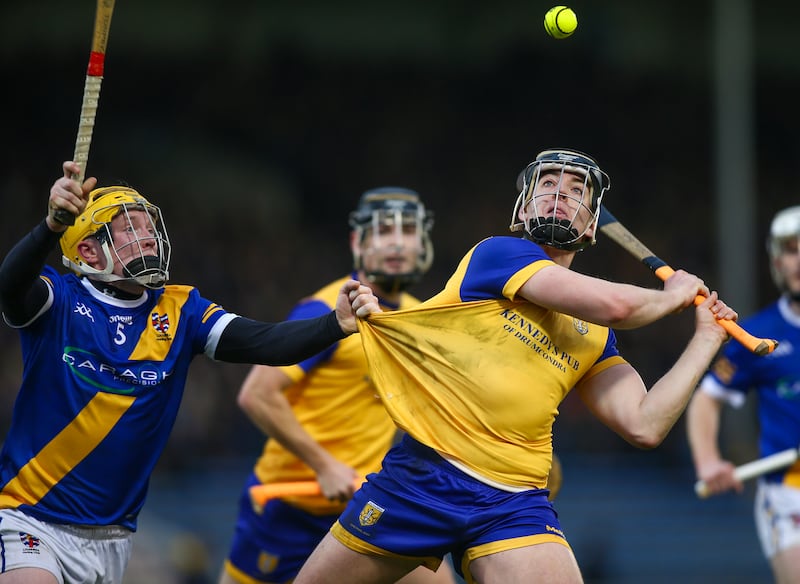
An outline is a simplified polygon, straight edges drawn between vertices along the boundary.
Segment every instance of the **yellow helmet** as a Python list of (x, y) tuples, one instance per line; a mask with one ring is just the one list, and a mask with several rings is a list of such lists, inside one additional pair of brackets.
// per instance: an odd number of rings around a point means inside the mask
[[(75, 223), (64, 231), (60, 240), (64, 265), (81, 275), (91, 276), (95, 279), (110, 282), (123, 280), (132, 281), (149, 288), (161, 288), (167, 282), (171, 248), (162, 215), (160, 209), (132, 188), (123, 186), (111, 186), (93, 190), (89, 195), (89, 200), (83, 213), (75, 219)], [(156, 241), (157, 256), (145, 254), (137, 236), (133, 243), (139, 250), (134, 259), (124, 266), (125, 277), (112, 274), (115, 261), (121, 262), (117, 249), (114, 244), (109, 226), (110, 222), (122, 212), (127, 216), (129, 210), (146, 210), (151, 223), (151, 230)], [(78, 250), (79, 243), (91, 237), (96, 237), (100, 243), (106, 258), (106, 265), (104, 269), (98, 270), (86, 264)]]

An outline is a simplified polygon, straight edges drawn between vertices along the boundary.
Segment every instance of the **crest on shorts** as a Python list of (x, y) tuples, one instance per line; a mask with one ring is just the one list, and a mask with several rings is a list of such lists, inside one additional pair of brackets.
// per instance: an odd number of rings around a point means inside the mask
[(589, 328), (587, 323), (583, 321), (573, 317), (573, 324), (576, 331), (582, 335), (586, 335), (589, 331)]
[(259, 554), (257, 561), (258, 570), (264, 574), (268, 574), (274, 571), (277, 566), (279, 558), (274, 555), (262, 550)]
[(23, 553), (39, 553), (38, 547), (39, 549), (40, 542), (39, 538), (29, 533), (19, 532), (19, 536), (23, 546)]
[(363, 526), (371, 526), (376, 524), (384, 512), (384, 509), (371, 501), (368, 501), (362, 509), (359, 515), (359, 523)]

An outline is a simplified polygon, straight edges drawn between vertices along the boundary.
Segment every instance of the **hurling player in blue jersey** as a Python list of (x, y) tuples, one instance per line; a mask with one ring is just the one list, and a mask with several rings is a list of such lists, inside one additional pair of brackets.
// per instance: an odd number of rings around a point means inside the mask
[[(469, 583), (489, 584), (535, 582), (581, 583), (582, 577), (546, 489), (552, 454), (552, 427), (560, 403), (573, 387), (596, 417), (632, 444), (647, 449), (660, 444), (683, 411), (698, 381), (728, 336), (715, 318), (735, 319), (737, 315), (695, 276), (679, 270), (659, 291), (582, 275), (569, 268), (576, 252), (593, 243), (602, 196), (609, 186), (608, 176), (585, 154), (567, 150), (548, 150), (540, 153), (522, 173), (511, 228), (524, 237), (488, 237), (470, 249), (440, 293), (410, 309), (372, 314), (358, 326), (373, 381), (390, 415), (407, 434), (384, 458), (381, 471), (370, 475), (298, 574), (294, 584), (391, 583), (421, 565), (435, 570), (450, 551), (454, 566)], [(695, 332), (673, 367), (648, 390), (637, 371), (619, 355), (612, 328), (638, 328), (691, 305), (698, 294), (708, 297), (695, 312)]]
[[(10, 428), (0, 452), (0, 584), (120, 584), (131, 552), (131, 537), (146, 496), (149, 478), (174, 424), (192, 358), (199, 354), (221, 361), (278, 365), (299, 362), (356, 331), (356, 317), (380, 309), (369, 288), (351, 280), (342, 285), (332, 311), (317, 318), (275, 324), (250, 320), (227, 311), (203, 297), (191, 286), (167, 284), (171, 247), (160, 210), (132, 188), (117, 186), (95, 189), (97, 179), (89, 178), (81, 185), (70, 177), (80, 172), (77, 162), (64, 162), (64, 175), (51, 187), (47, 217), (9, 251), (0, 267), (0, 304), (5, 322), (19, 331), (24, 369)], [(64, 275), (44, 263), (57, 243), (62, 248), (64, 264), (75, 273)], [(67, 227), (58, 221), (56, 213), (60, 208), (75, 216), (74, 225)]]
[[(765, 356), (757, 356), (735, 343), (728, 344), (701, 383), (687, 409), (687, 432), (697, 477), (705, 482), (711, 495), (731, 490), (743, 492), (743, 485), (734, 475), (734, 464), (723, 458), (718, 445), (721, 413), (725, 404), (741, 408), (749, 391), (755, 391), (760, 431), (759, 450), (762, 457), (800, 446), (800, 354), (795, 354), (795, 346), (800, 350), (800, 205), (778, 212), (771, 223), (767, 246), (773, 279), (781, 294), (778, 300), (743, 321), (747, 331), (779, 340), (778, 349)], [(755, 522), (762, 549), (771, 566), (777, 583), (800, 583), (800, 461), (793, 465), (762, 477), (758, 483), (755, 504)]]

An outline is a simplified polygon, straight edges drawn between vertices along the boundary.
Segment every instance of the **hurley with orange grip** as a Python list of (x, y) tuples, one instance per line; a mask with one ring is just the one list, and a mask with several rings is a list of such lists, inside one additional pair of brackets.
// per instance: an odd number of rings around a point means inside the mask
[[(261, 513), (264, 507), (270, 500), (278, 498), (313, 496), (321, 495), (322, 491), (320, 485), (315, 481), (292, 481), (288, 482), (282, 482), (254, 485), (249, 488), (250, 499), (254, 509), (257, 513)], [(353, 486), (357, 491), (366, 479), (359, 477), (353, 480)]]
[[(651, 251), (614, 217), (605, 207), (601, 206), (598, 224), (600, 231), (611, 239), (653, 271), (658, 278), (665, 281), (674, 274), (674, 270)], [(757, 338), (746, 331), (734, 321), (728, 320), (717, 320), (718, 324), (725, 329), (728, 334), (752, 352), (758, 355), (765, 355), (772, 352), (778, 346), (778, 340)], [(700, 305), (706, 299), (699, 294), (695, 299), (695, 304)]]

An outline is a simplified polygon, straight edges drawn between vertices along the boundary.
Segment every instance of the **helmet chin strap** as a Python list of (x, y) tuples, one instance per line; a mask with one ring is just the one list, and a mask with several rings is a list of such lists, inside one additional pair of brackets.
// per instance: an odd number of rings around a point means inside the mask
[(123, 272), (128, 276), (127, 280), (132, 280), (139, 284), (149, 288), (162, 288), (168, 279), (168, 274), (163, 270), (161, 259), (156, 256), (144, 256), (135, 258), (131, 261), (123, 268)]
[(72, 269), (77, 272), (87, 276), (92, 276), (96, 279), (102, 281), (112, 281), (120, 278), (112, 274), (114, 266), (114, 262), (110, 252), (109, 247), (107, 242), (102, 242), (101, 246), (105, 259), (105, 268), (99, 270), (84, 263), (78, 264), (73, 262), (64, 255), (62, 261), (65, 266)]
[(127, 283), (148, 288), (155, 289), (163, 287), (167, 279), (162, 273), (153, 273), (144, 275), (132, 276), (121, 276), (114, 274), (104, 274), (100, 273), (94, 274), (89, 274), (84, 271), (84, 275), (94, 280), (110, 284), (121, 283)]
[(63, 261), (64, 265), (94, 280), (112, 284), (116, 282), (125, 282), (142, 286), (148, 288), (157, 289), (164, 286), (168, 278), (168, 273), (163, 269), (161, 259), (156, 256), (136, 257), (123, 268), (124, 276), (120, 276), (112, 273), (114, 268), (114, 261), (107, 242), (103, 242), (101, 246), (105, 259), (105, 268), (99, 270), (85, 264), (76, 264), (64, 257)]
[(405, 291), (409, 287), (417, 282), (420, 278), (421, 274), (417, 272), (401, 274), (388, 274), (381, 272), (366, 273), (368, 281), (381, 288), (382, 291), (387, 294), (393, 294)]
[(571, 222), (565, 219), (558, 219), (554, 217), (538, 217), (534, 223), (534, 227), (528, 231), (529, 238), (536, 243), (543, 245), (548, 245), (567, 250), (578, 249), (584, 247), (584, 243), (579, 240), (580, 235), (576, 229), (571, 226)]

